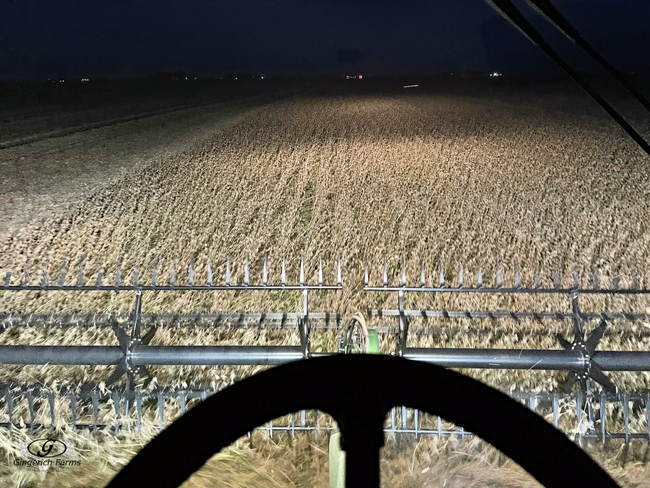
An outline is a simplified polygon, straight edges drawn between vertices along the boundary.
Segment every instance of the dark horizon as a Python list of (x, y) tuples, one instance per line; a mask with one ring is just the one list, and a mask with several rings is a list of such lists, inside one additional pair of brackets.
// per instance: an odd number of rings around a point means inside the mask
[[(481, 0), (461, 0), (437, 5), (418, 1), (397, 2), (386, 0), (375, 3), (351, 0), (298, 2), (294, 1), (249, 2), (196, 0), (186, 2), (142, 0), (99, 1), (89, 5), (78, 0), (66, 0), (52, 4), (36, 0), (0, 2), (0, 79), (41, 81), (50, 78), (138, 78), (159, 72), (182, 71), (201, 77), (218, 77), (230, 73), (305, 76), (338, 76), (349, 73), (361, 73), (367, 76), (415, 75), (468, 71), (561, 74), (560, 70), (536, 47)], [(557, 5), (595, 47), (621, 70), (645, 76), (650, 74), (650, 31), (646, 27), (650, 14), (650, 4), (639, 0), (620, 2), (613, 0), (570, 0)], [(579, 70), (592, 71), (594, 66), (571, 44), (526, 7), (522, 0), (518, 5), (536, 25)]]

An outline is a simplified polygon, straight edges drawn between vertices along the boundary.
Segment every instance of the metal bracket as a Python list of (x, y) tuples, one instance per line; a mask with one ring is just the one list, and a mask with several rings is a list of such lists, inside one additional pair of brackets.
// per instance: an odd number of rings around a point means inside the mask
[[(304, 289), (303, 292), (303, 316), (299, 320), (298, 324), (300, 336), (302, 352), (304, 359), (308, 359), (311, 355), (310, 344), (310, 335), (311, 327), (309, 318), (308, 313), (308, 290)], [(301, 283), (302, 281), (302, 268), (301, 271)]]
[(119, 325), (115, 319), (113, 323), (113, 328), (119, 343), (120, 347), (124, 353), (124, 357), (110, 376), (106, 382), (107, 386), (113, 384), (123, 376), (126, 375), (126, 383), (125, 387), (126, 401), (126, 411), (128, 412), (129, 400), (132, 399), (136, 376), (140, 375), (145, 377), (145, 387), (148, 385), (152, 378), (150, 373), (145, 366), (135, 366), (131, 360), (136, 348), (140, 345), (148, 345), (155, 335), (156, 328), (152, 327), (144, 336), (141, 336), (141, 313), (142, 291), (138, 290), (136, 293), (135, 307), (131, 315), (131, 332), (129, 336)]
[(397, 357), (403, 357), (406, 349), (407, 338), (409, 326), (409, 320), (408, 316), (404, 312), (404, 292), (400, 290), (398, 293), (399, 317), (399, 332), (398, 343), (396, 353)]
[(569, 372), (563, 388), (566, 392), (570, 392), (575, 383), (579, 383), (581, 391), (585, 393), (589, 396), (591, 393), (589, 386), (589, 380), (591, 379), (597, 382), (607, 391), (616, 392), (617, 388), (613, 383), (604, 373), (600, 367), (594, 359), (597, 354), (596, 349), (603, 335), (606, 328), (606, 323), (603, 319), (598, 328), (595, 329), (589, 337), (585, 339), (585, 334), (583, 326), (583, 318), (579, 308), (578, 300), (579, 296), (577, 292), (573, 292), (571, 297), (572, 299), (572, 312), (574, 339), (571, 343), (558, 334), (557, 339), (563, 347), (568, 350), (576, 350), (582, 353), (584, 364), (584, 370), (579, 372), (575, 371)]

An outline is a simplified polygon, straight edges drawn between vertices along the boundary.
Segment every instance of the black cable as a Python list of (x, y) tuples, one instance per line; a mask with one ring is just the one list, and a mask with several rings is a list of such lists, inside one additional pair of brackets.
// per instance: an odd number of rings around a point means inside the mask
[(588, 81), (575, 70), (548, 44), (537, 30), (526, 19), (513, 4), (511, 0), (486, 0), (486, 2), (528, 38), (532, 42), (537, 45), (552, 59), (593, 98), (650, 157), (650, 146), (640, 134), (594, 89)]
[(531, 6), (535, 10), (567, 37), (595, 60), (607, 71), (611, 74), (614, 79), (630, 93), (646, 110), (650, 111), (650, 102), (634, 85), (630, 77), (625, 73), (619, 70), (612, 65), (591, 46), (581, 35), (577, 30), (555, 7), (550, 0), (526, 0)]

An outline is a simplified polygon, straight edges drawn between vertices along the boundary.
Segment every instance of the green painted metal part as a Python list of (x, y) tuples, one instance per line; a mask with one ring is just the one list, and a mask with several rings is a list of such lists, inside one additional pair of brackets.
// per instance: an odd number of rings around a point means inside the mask
[(345, 488), (345, 467), (346, 453), (342, 450), (340, 445), (341, 433), (337, 432), (330, 437), (329, 446), (329, 484), (330, 488)]
[(379, 344), (378, 335), (375, 329), (368, 329), (369, 349), (369, 353), (372, 354), (379, 354)]

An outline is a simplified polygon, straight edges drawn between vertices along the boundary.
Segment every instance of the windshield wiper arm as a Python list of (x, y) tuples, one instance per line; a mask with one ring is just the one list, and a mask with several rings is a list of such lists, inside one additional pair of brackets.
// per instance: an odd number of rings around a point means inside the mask
[(511, 0), (485, 0), (488, 4), (514, 26), (532, 42), (537, 45), (589, 94), (617, 123), (650, 157), (650, 146), (640, 134), (592, 87), (590, 83), (567, 63), (552, 47), (542, 36), (537, 30), (521, 13), (514, 5)]
[(650, 111), (650, 101), (636, 88), (628, 75), (614, 67), (589, 44), (587, 40), (583, 38), (576, 28), (569, 22), (553, 4), (550, 0), (526, 0), (530, 5), (551, 24), (589, 55), (607, 71), (611, 74), (613, 78), (631, 94), (646, 110)]

